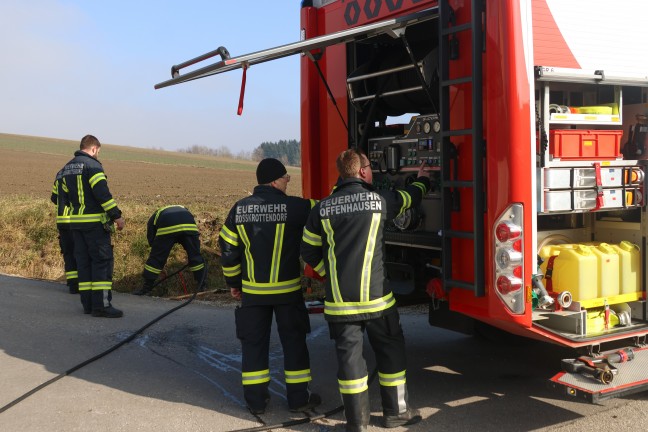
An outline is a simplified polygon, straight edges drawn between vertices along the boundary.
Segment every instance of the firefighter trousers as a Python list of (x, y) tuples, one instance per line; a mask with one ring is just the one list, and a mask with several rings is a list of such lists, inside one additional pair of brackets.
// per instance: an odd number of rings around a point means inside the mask
[(100, 225), (89, 229), (73, 229), (74, 251), (77, 267), (81, 301), (85, 314), (109, 306), (112, 299), (112, 276), (114, 264), (110, 233)]
[(284, 356), (284, 371), (288, 404), (290, 409), (297, 409), (307, 404), (310, 397), (309, 384), (311, 380), (309, 354), (306, 342), (306, 336), (310, 331), (309, 315), (302, 300), (289, 304), (241, 306), (235, 310), (236, 332), (242, 346), (242, 379), (245, 401), (251, 409), (264, 410), (269, 399), (270, 372), (269, 367), (269, 347), (273, 312), (276, 322)]
[(366, 362), (362, 352), (365, 329), (376, 358), (383, 411), (384, 415), (397, 415), (405, 412), (408, 407), (408, 397), (406, 383), (406, 357), (404, 339), (398, 312), (395, 308), (386, 315), (379, 318), (354, 322), (329, 322), (330, 335), (335, 342), (338, 365), (338, 385), (344, 404), (347, 423), (358, 426), (368, 425), (370, 413), (368, 390), (368, 375)]
[(183, 247), (187, 254), (189, 266), (189, 270), (193, 272), (194, 279), (199, 283), (202, 278), (204, 270), (204, 260), (200, 252), (200, 241), (198, 235), (180, 232), (171, 234), (156, 236), (154, 239), (148, 259), (147, 259), (143, 273), (143, 277), (145, 281), (145, 286), (152, 286), (166, 264), (169, 255), (174, 245), (177, 243)]
[(64, 267), (67, 285), (72, 293), (73, 290), (78, 290), (78, 275), (76, 261), (74, 255), (74, 241), (72, 232), (68, 227), (63, 229), (59, 229), (59, 245), (64, 261)]

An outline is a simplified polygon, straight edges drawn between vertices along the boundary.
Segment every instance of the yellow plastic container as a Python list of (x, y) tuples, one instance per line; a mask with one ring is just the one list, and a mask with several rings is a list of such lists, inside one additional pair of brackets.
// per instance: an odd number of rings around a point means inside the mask
[(618, 244), (614, 244), (610, 245), (617, 251), (619, 258), (619, 276), (620, 294), (629, 294), (641, 291), (641, 266), (640, 260), (641, 256), (639, 246), (627, 241), (623, 241)]
[(610, 245), (606, 243), (601, 243), (596, 246), (591, 246), (591, 250), (597, 258), (598, 293), (597, 297), (604, 298), (619, 295), (619, 283), (620, 277), (619, 256), (615, 249)]
[[(549, 257), (557, 255), (553, 263), (551, 290), (555, 292), (569, 291), (572, 295), (573, 301), (581, 301), (597, 298), (598, 294), (598, 258), (592, 251), (592, 247), (579, 244), (566, 244), (562, 245), (552, 245), (541, 248), (540, 255), (544, 261), (540, 268), (546, 276), (546, 271)], [(545, 282), (546, 286), (550, 284)]]

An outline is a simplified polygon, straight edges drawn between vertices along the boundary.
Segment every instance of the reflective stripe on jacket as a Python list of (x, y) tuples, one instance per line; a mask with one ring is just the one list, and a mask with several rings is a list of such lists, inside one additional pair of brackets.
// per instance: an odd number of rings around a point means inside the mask
[(395, 304), (395, 299), (384, 275), (384, 243), (383, 232), (386, 221), (393, 219), (407, 209), (418, 205), (429, 188), (429, 178), (421, 177), (403, 190), (376, 190), (370, 185), (358, 178), (340, 180), (332, 194), (316, 205), (310, 215), (304, 230), (301, 248), (302, 258), (321, 275), (325, 277), (326, 300), (324, 312), (327, 320), (336, 322), (365, 320), (381, 316)]
[(199, 233), (194, 217), (188, 209), (180, 205), (170, 205), (158, 209), (149, 219), (147, 225), (147, 238), (149, 245), (152, 245), (156, 236), (167, 235), (182, 232), (189, 235), (199, 235)]
[(62, 174), (63, 170), (60, 170), (57, 174), (52, 189), (51, 200), (57, 207), (57, 215), (56, 220), (58, 229), (69, 229), (71, 208), (69, 204), (69, 200), (67, 195), (68, 191), (62, 179)]
[(71, 209), (69, 217), (71, 227), (80, 229), (104, 223), (121, 217), (121, 213), (108, 188), (107, 179), (100, 162), (88, 154), (80, 150), (75, 152), (75, 157), (63, 167), (61, 174), (63, 185), (58, 191), (65, 190)]
[(299, 249), (303, 228), (314, 201), (286, 195), (281, 191), (268, 185), (257, 185), (252, 195), (237, 202), (230, 211), (219, 235), (219, 243), (221, 250), (221, 261), (226, 282), (229, 287), (242, 289), (244, 302), (261, 304), (278, 303), (301, 295), (301, 271), (299, 257)]

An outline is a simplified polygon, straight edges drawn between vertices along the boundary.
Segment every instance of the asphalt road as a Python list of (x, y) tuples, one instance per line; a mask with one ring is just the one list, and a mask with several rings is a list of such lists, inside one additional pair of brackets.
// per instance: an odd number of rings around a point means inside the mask
[[(194, 301), (145, 330), (143, 334), (102, 358), (59, 379), (0, 413), (0, 431), (237, 431), (267, 425), (273, 431), (342, 432), (343, 413), (305, 423), (283, 427), (274, 425), (306, 418), (301, 414), (290, 414), (283, 394), (281, 348), (276, 336), (271, 345), (272, 399), (267, 413), (257, 418), (246, 411), (240, 384), (240, 346), (234, 335), (233, 305), (220, 306)], [(501, 345), (429, 326), (425, 309), (417, 307), (400, 309), (408, 348), (408, 382), (411, 402), (421, 410), (424, 420), (413, 427), (392, 429), (396, 431), (542, 431), (643, 430), (648, 419), (648, 392), (591, 405), (571, 400), (547, 388), (546, 381), (558, 370), (561, 358), (569, 354), (558, 347), (537, 343), (520, 346)], [(0, 410), (29, 391), (121, 342), (149, 321), (182, 303), (155, 298), (144, 298), (116, 293), (113, 304), (126, 312), (122, 319), (95, 318), (84, 314), (77, 296), (68, 294), (63, 284), (0, 276)], [(309, 336), (313, 377), (312, 389), (322, 395), (324, 403), (315, 410), (320, 415), (340, 407), (334, 353), (323, 315), (311, 315), (312, 332)], [(378, 432), (381, 412), (378, 386), (376, 381), (370, 387), (372, 414), (370, 432)], [(366, 356), (373, 370), (373, 354), (367, 349)]]

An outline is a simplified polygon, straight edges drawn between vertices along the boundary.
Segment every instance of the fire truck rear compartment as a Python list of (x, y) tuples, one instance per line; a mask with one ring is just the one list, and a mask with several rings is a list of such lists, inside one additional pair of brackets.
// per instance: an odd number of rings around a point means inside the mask
[[(386, 228), (386, 272), (396, 294), (407, 295), (429, 291), (430, 281), (442, 277), (444, 257), (443, 224), (442, 172), (445, 163), (457, 182), (457, 160), (462, 156), (456, 147), (444, 147), (439, 113), (438, 21), (433, 19), (407, 27), (402, 38), (387, 34), (347, 43), (347, 81), (350, 145), (357, 145), (367, 153), (374, 171), (374, 186), (379, 189), (400, 188), (413, 181), (421, 162), (427, 165), (431, 175), (432, 189), (418, 208), (409, 210)], [(615, 243), (629, 241), (643, 248), (641, 213), (642, 200), (607, 201), (608, 205), (598, 209), (590, 206), (587, 195), (591, 190), (596, 200), (596, 184), (589, 183), (596, 174), (593, 161), (577, 156), (574, 160), (554, 161), (538, 171), (546, 181), (539, 184), (540, 206), (536, 219), (538, 253), (541, 245), (573, 243)], [(560, 338), (577, 343), (609, 338), (615, 339), (639, 332), (648, 332), (644, 289), (633, 295), (608, 299), (594, 295), (583, 300), (577, 297), (570, 306), (546, 309), (533, 305), (532, 318), (533, 325)], [(570, 85), (553, 85), (547, 96), (550, 103), (590, 105), (621, 103), (622, 89), (612, 86)], [(635, 162), (619, 160), (603, 170), (603, 189), (609, 194), (643, 194), (640, 182), (629, 184), (606, 183), (612, 178), (627, 176), (633, 169), (639, 172), (643, 182), (643, 168)], [(417, 74), (402, 39), (406, 38), (421, 73)], [(466, 211), (458, 206), (460, 188), (456, 188), (457, 199), (450, 203), (453, 213)], [(605, 130), (584, 135), (608, 139)], [(575, 197), (582, 197), (583, 208), (573, 207)], [(536, 97), (542, 102), (544, 87), (539, 85)], [(578, 137), (583, 126), (578, 126), (569, 133)], [(600, 156), (615, 151), (609, 147), (602, 147)], [(562, 208), (562, 194), (569, 194), (565, 201), (569, 207)], [(421, 84), (421, 77), (431, 92), (426, 92)], [(636, 91), (632, 88), (623, 88), (629, 95)], [(616, 311), (619, 307), (629, 310), (622, 314)], [(552, 138), (569, 136), (551, 133)], [(594, 129), (610, 128), (602, 124)], [(558, 147), (547, 146), (547, 152)]]

